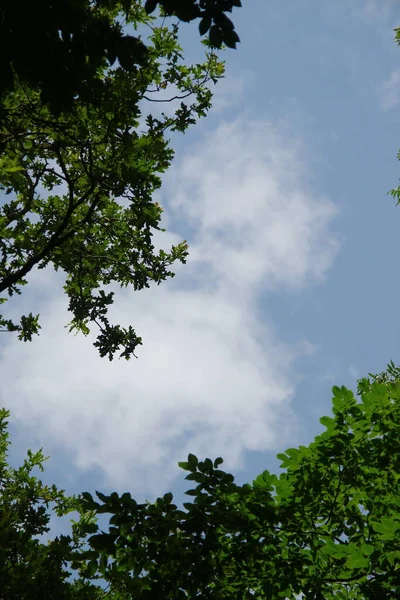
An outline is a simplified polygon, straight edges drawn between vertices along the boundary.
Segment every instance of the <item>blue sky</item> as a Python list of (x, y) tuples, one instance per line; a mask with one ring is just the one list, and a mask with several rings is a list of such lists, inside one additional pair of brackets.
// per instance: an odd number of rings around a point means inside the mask
[[(69, 335), (63, 326), (69, 321), (60, 275), (47, 271), (33, 273), (24, 294), (12, 310), (41, 312), (42, 334), (29, 345), (3, 335), (0, 350), (0, 401), (11, 410), (12, 460), (18, 461), (28, 448), (42, 447), (50, 457), (43, 477), (72, 493), (93, 489), (129, 491), (142, 500), (173, 490), (179, 500), (187, 486), (176, 463), (192, 451), (201, 458), (223, 456), (226, 468), (243, 484), (266, 468), (277, 469), (276, 453), (292, 446), (309, 443), (320, 430), (319, 417), (330, 413), (331, 385), (346, 385), (355, 390), (357, 377), (383, 370), (389, 360), (399, 363), (398, 269), (400, 208), (387, 193), (399, 180), (400, 51), (394, 40), (393, 28), (400, 24), (398, 2), (303, 0), (246, 0), (233, 17), (242, 42), (236, 51), (226, 51), (227, 78), (215, 88), (215, 110), (186, 135), (174, 138), (176, 157), (157, 200), (165, 207), (165, 233), (155, 239), (164, 248), (187, 238), (191, 254), (186, 266), (178, 267), (176, 279), (140, 293), (121, 292), (113, 313), (114, 320), (133, 324), (144, 340), (138, 360), (113, 362), (100, 358), (90, 339)], [(200, 45), (195, 24), (184, 26), (182, 43), (188, 57), (197, 57)]]

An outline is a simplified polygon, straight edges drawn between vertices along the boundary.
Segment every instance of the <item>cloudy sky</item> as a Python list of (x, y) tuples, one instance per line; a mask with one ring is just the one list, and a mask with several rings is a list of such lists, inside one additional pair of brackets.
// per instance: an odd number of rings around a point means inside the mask
[[(201, 458), (221, 456), (240, 483), (252, 480), (262, 469), (277, 469), (276, 453), (299, 444), (308, 444), (320, 430), (319, 417), (330, 413), (331, 385), (346, 385), (355, 390), (357, 377), (383, 370), (389, 360), (399, 363), (398, 271), (400, 210), (387, 193), (399, 180), (400, 51), (394, 40), (393, 28), (400, 24), (399, 2), (356, 0), (246, 0), (233, 17), (242, 42), (236, 51), (226, 50), (227, 78), (216, 87), (215, 109), (189, 133), (173, 140), (177, 155), (157, 200), (165, 207), (166, 232), (155, 240), (164, 248), (187, 238), (191, 252), (187, 265), (179, 267), (175, 279), (138, 293), (120, 292), (112, 315), (115, 321), (133, 325), (144, 340), (136, 361), (102, 360), (88, 338), (69, 335), (63, 326), (70, 320), (62, 290), (63, 277), (48, 271), (32, 274), (16, 309), (41, 312), (42, 335), (26, 345), (3, 333), (0, 345), (0, 402), (11, 410), (12, 460), (19, 461), (29, 446), (51, 456), (43, 478), (73, 493), (93, 489), (129, 491), (142, 500), (173, 490), (179, 500), (187, 486), (177, 465), (191, 451)], [(199, 40), (195, 24), (184, 27), (182, 44), (189, 56), (198, 54)]]

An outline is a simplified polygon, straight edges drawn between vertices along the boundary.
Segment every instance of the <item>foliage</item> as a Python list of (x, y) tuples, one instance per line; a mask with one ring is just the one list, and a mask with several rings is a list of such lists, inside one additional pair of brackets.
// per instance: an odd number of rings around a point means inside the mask
[[(189, 251), (185, 240), (167, 251), (155, 252), (152, 237), (155, 230), (160, 230), (162, 209), (152, 196), (161, 184), (160, 176), (169, 167), (173, 154), (168, 137), (170, 131), (185, 132), (197, 119), (206, 115), (211, 105), (209, 82), (216, 82), (223, 76), (224, 66), (213, 51), (207, 49), (204, 64), (186, 65), (178, 41), (178, 26), (157, 25), (137, 1), (129, 4), (129, 22), (136, 27), (146, 28), (150, 33), (147, 44), (136, 42), (135, 65), (131, 65), (129, 58), (116, 53), (120, 64), (111, 69), (101, 62), (96, 71), (100, 87), (91, 82), (79, 93), (88, 100), (76, 99), (70, 111), (56, 116), (42, 99), (41, 90), (18, 85), (4, 97), (0, 130), (0, 191), (3, 195), (0, 206), (0, 293), (19, 294), (33, 268), (42, 269), (50, 265), (66, 274), (65, 291), (69, 299), (69, 309), (73, 316), (70, 328), (88, 335), (90, 324), (99, 327), (99, 334), (95, 343), (101, 356), (107, 356), (111, 360), (117, 351), (128, 360), (141, 340), (131, 325), (127, 329), (110, 323), (107, 314), (115, 295), (107, 286), (131, 287), (138, 290), (174, 276), (170, 266), (178, 260), (184, 264)], [(17, 322), (0, 315), (0, 327), (4, 331), (17, 331), (20, 339), (26, 341), (39, 331), (38, 315), (30, 313)], [(176, 101), (177, 110), (155, 116), (146, 112), (154, 103)], [(98, 3), (111, 19), (120, 4), (111, 1)], [(3, 295), (0, 304), (8, 299)]]
[[(0, 11), (0, 97), (22, 84), (42, 91), (41, 101), (49, 104), (54, 112), (71, 108), (75, 98), (82, 100), (94, 99), (99, 89), (104, 91), (102, 70), (106, 66), (111, 67), (117, 58), (123, 68), (133, 72), (141, 61), (144, 48), (139, 37), (124, 32), (123, 23), (136, 23), (143, 19), (143, 0), (35, 0), (2, 0)], [(227, 46), (234, 47), (239, 39), (230, 20), (225, 13), (231, 11), (233, 6), (240, 6), (240, 0), (184, 0), (165, 0), (160, 3), (169, 15), (175, 14), (182, 20), (201, 18), (200, 32), (203, 36), (210, 29), (210, 40), (214, 46), (220, 48), (223, 41)], [(154, 11), (158, 2), (147, 1), (144, 6), (149, 13)]]
[(228, 47), (235, 48), (240, 39), (234, 28), (234, 24), (225, 13), (232, 12), (232, 7), (242, 7), (241, 0), (146, 0), (145, 6), (147, 13), (152, 13), (156, 8), (159, 3), (166, 15), (172, 16), (173, 15), (177, 16), (180, 20), (188, 22), (200, 18), (199, 28), (200, 36), (209, 32), (209, 40), (213, 47), (219, 48), (224, 44)]
[[(396, 201), (396, 205), (397, 207), (400, 203), (400, 186), (397, 186), (399, 187), (393, 189), (388, 192)], [(397, 159), (400, 160), (400, 150), (397, 155)]]
[[(106, 582), (107, 597), (138, 600), (223, 599), (295, 599), (302, 593), (306, 599), (396, 599), (400, 592), (400, 370), (391, 363), (385, 373), (360, 380), (358, 386), (359, 400), (345, 387), (333, 387), (333, 415), (322, 417), (321, 422), (325, 429), (308, 447), (292, 448), (279, 455), (282, 471), (278, 476), (264, 470), (251, 484), (237, 485), (233, 476), (221, 469), (222, 459), (200, 461), (193, 454), (180, 464), (195, 487), (186, 492), (191, 500), (178, 509), (170, 492), (153, 502), (138, 504), (129, 493), (105, 495), (96, 491), (96, 500), (87, 491), (76, 500), (81, 517), (73, 529), (80, 543), (70, 541), (67, 556), (70, 566), (79, 572), (78, 580), (83, 588), (98, 576)], [(96, 516), (110, 514), (109, 529), (104, 531), (95, 522)], [(42, 568), (47, 569), (47, 557)]]
[[(301, 593), (309, 599), (348, 598), (398, 598), (400, 591), (400, 399), (399, 372), (392, 363), (387, 373), (359, 382), (360, 401), (345, 387), (333, 387), (333, 416), (320, 419), (326, 430), (307, 447), (292, 448), (278, 456), (284, 471), (278, 476), (265, 471), (251, 485), (237, 486), (230, 475), (219, 469), (222, 459), (200, 461), (192, 455), (180, 466), (189, 472), (186, 478), (197, 485), (187, 492), (194, 503), (184, 503), (184, 512), (172, 504), (172, 497), (169, 493), (150, 506), (138, 506), (128, 495), (104, 497), (98, 493), (101, 505), (84, 495), (87, 508), (112, 513), (109, 532), (98, 533), (89, 540), (92, 548), (98, 551), (99, 569), (102, 575), (111, 582), (115, 581), (136, 598), (293, 598)], [(114, 561), (106, 565), (105, 557)]]
[[(59, 536), (47, 543), (37, 539), (50, 531), (49, 523), (52, 514), (61, 517), (80, 508), (77, 499), (69, 498), (54, 485), (50, 487), (43, 484), (32, 472), (36, 467), (43, 471), (44, 458), (42, 451), (35, 453), (29, 451), (23, 465), (16, 469), (9, 466), (7, 460), (9, 441), (7, 426), (8, 411), (0, 409), (0, 597), (4, 600), (86, 600), (100, 598), (100, 590), (89, 581), (80, 580), (74, 583), (68, 580), (69, 573), (64, 567), (71, 552), (80, 548), (82, 543), (77, 532), (77, 524), (71, 536)], [(81, 523), (90, 522), (89, 517), (84, 516)]]

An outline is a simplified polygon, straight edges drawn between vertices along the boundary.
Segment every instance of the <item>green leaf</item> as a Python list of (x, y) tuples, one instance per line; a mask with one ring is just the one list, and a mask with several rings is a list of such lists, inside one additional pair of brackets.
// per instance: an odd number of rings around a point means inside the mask
[(98, 530), (98, 525), (95, 523), (85, 523), (83, 527), (83, 531), (87, 534), (92, 533), (96, 533)]
[(212, 459), (206, 458), (204, 462), (204, 466), (206, 470), (206, 472), (211, 472), (213, 469), (213, 464), (211, 460)]
[(172, 502), (173, 498), (173, 494), (170, 492), (168, 493), (166, 493), (163, 498), (165, 503), (168, 504), (170, 504)]
[(276, 455), (279, 460), (282, 461), (281, 464), (281, 468), (287, 468), (290, 464), (291, 466), (292, 461), (286, 454), (280, 453)]
[(187, 471), (191, 471), (191, 467), (189, 463), (187, 462), (178, 462), (178, 466), (182, 469)]
[(199, 24), (199, 29), (200, 35), (205, 35), (209, 30), (211, 26), (212, 21), (211, 17), (206, 17), (202, 18)]
[(324, 547), (325, 553), (330, 555), (337, 559), (342, 559), (340, 558), (348, 557), (353, 555), (355, 551), (354, 547), (350, 545), (342, 543), (343, 544), (335, 544), (331, 543), (327, 543)]
[(373, 553), (375, 549), (372, 545), (364, 543), (364, 544), (361, 545), (361, 551), (364, 555), (369, 556)]
[(98, 567), (97, 561), (95, 560), (93, 560), (88, 563), (86, 571), (88, 579), (89, 578), (93, 578), (97, 571)]
[(8, 173), (13, 173), (25, 170), (23, 166), (19, 166), (15, 165), (15, 166), (6, 167), (2, 167), (3, 170)]
[(369, 558), (365, 556), (360, 552), (356, 553), (355, 553), (348, 557), (346, 561), (345, 566), (349, 569), (362, 569), (366, 568), (369, 564)]
[(83, 492), (81, 495), (83, 499), (89, 502), (93, 502), (93, 498), (91, 494), (87, 492)]
[(301, 454), (301, 453), (298, 449), (294, 448), (290, 448), (286, 450), (285, 454), (289, 456), (293, 461), (297, 461)]
[(400, 522), (392, 518), (388, 517), (383, 517), (380, 522), (376, 521), (372, 521), (371, 524), (374, 530), (378, 533), (381, 540), (385, 540), (396, 539), (398, 530), (400, 529)]
[(100, 556), (99, 565), (99, 569), (104, 572), (107, 568), (108, 560), (107, 556), (103, 554), (103, 555)]
[(156, 9), (158, 2), (158, 0), (146, 0), (145, 5), (144, 7), (147, 14), (151, 14)]
[(324, 416), (320, 418), (320, 423), (327, 428), (328, 431), (330, 431), (334, 429), (335, 425), (335, 421), (332, 417)]
[(195, 455), (191, 454), (189, 454), (188, 457), (188, 464), (190, 465), (191, 469), (195, 469), (197, 467), (198, 463), (199, 462), (197, 457)]
[(228, 47), (232, 49), (236, 49), (236, 47), (237, 43), (240, 43), (240, 39), (238, 35), (234, 30), (232, 31), (228, 29), (225, 31), (223, 31), (223, 43)]
[(265, 480), (263, 476), (263, 474), (259, 474), (253, 482), (253, 487), (257, 488), (262, 489), (268, 488), (268, 484)]
[(222, 31), (217, 25), (212, 25), (210, 29), (209, 36), (210, 45), (218, 49), (221, 48), (223, 40), (223, 36)]
[(386, 559), (392, 567), (396, 564), (398, 564), (400, 556), (400, 553), (395, 551), (391, 551), (393, 552), (388, 552), (385, 557)]
[(108, 497), (104, 494), (98, 491), (95, 492), (98, 498), (105, 503), (108, 503)]

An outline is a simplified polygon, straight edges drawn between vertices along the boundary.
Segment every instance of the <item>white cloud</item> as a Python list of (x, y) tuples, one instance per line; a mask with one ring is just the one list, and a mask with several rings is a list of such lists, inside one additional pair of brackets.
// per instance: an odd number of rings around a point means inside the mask
[(400, 100), (400, 68), (393, 70), (388, 80), (383, 83), (381, 87), (380, 93), (381, 99), (381, 106), (382, 110), (387, 111), (395, 107), (399, 104)]
[(182, 166), (172, 206), (187, 218), (197, 231), (192, 256), (193, 261), (208, 264), (209, 276), (215, 277), (219, 288), (252, 297), (255, 288), (300, 287), (310, 278), (320, 279), (328, 268), (337, 249), (337, 242), (325, 234), (326, 226), (336, 212), (336, 207), (325, 199), (312, 197), (304, 183), (304, 166), (298, 158), (303, 148), (298, 140), (283, 141), (271, 125), (265, 122), (237, 121), (230, 124), (223, 124), (192, 157), (187, 157)]
[[(30, 345), (8, 340), (2, 350), (0, 365), (0, 400), (12, 410), (12, 417), (29, 429), (48, 454), (56, 446), (70, 453), (76, 466), (82, 469), (100, 468), (109, 485), (142, 491), (144, 477), (150, 490), (164, 491), (179, 473), (175, 463), (192, 451), (201, 457), (223, 455), (227, 469), (239, 468), (246, 450), (265, 450), (292, 436), (295, 420), (290, 405), (294, 391), (290, 370), (296, 357), (310, 351), (307, 343), (288, 349), (278, 340), (273, 327), (261, 310), (262, 294), (272, 290), (290, 291), (322, 279), (333, 261), (338, 245), (328, 228), (336, 207), (325, 198), (316, 197), (305, 183), (304, 149), (298, 140), (284, 138), (266, 121), (238, 121), (220, 126), (170, 170), (165, 186), (168, 220), (179, 219), (180, 234), (173, 232), (156, 237), (156, 243), (165, 247), (188, 236), (192, 257), (173, 280), (137, 294), (121, 291), (113, 315), (114, 321), (133, 324), (145, 341), (138, 360), (109, 362), (100, 358), (88, 339), (68, 335), (63, 327), (68, 320), (65, 299), (48, 283), (48, 295), (41, 296), (42, 335)], [(41, 290), (43, 273), (31, 277), (31, 292)], [(193, 227), (192, 239), (183, 232)]]

